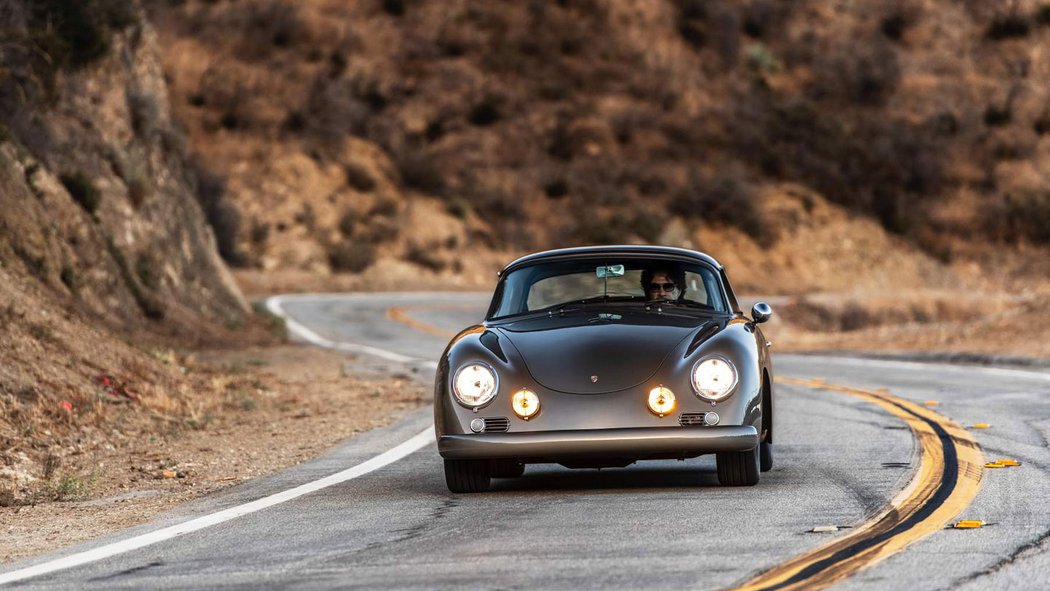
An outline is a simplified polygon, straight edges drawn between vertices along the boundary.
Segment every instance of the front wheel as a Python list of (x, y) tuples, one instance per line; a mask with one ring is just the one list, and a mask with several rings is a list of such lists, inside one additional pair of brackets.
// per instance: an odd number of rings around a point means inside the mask
[(491, 471), (489, 462), (485, 460), (458, 460), (444, 459), (444, 468), (446, 483), (449, 490), (455, 493), (469, 493), (484, 492), (489, 489), (491, 481)]
[(722, 452), (716, 454), (717, 475), (720, 484), (724, 486), (752, 486), (758, 483), (760, 471), (760, 453), (758, 447), (744, 452)]
[(772, 444), (767, 441), (762, 441), (759, 446), (760, 456), (760, 468), (761, 472), (766, 472), (772, 469), (773, 463), (773, 453)]

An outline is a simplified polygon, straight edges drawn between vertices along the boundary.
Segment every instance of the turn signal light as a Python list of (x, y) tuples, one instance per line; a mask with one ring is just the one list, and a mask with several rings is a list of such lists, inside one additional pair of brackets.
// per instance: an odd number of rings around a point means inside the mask
[(676, 405), (674, 393), (669, 389), (661, 385), (650, 390), (647, 402), (650, 411), (662, 417), (674, 411)]
[(512, 397), (512, 408), (517, 415), (524, 420), (528, 420), (539, 412), (540, 408), (540, 403), (537, 395), (533, 392), (527, 389), (523, 389), (514, 393)]

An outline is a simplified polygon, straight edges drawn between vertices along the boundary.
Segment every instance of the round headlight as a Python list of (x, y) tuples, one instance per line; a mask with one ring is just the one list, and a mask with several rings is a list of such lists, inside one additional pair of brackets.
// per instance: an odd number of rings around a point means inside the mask
[(453, 388), (455, 396), (462, 404), (472, 407), (479, 407), (491, 401), (497, 393), (498, 383), (497, 377), (494, 371), (486, 365), (479, 363), (472, 363), (459, 368), (453, 380)]
[(737, 384), (737, 373), (735, 368), (729, 360), (722, 357), (709, 357), (700, 361), (694, 366), (692, 374), (692, 384), (694, 389), (699, 396), (710, 401), (719, 401), (729, 396)]
[(527, 389), (523, 389), (514, 393), (512, 397), (512, 406), (515, 413), (523, 419), (527, 420), (537, 414), (540, 409), (540, 404), (538, 396), (533, 392)]
[(675, 394), (669, 389), (661, 385), (650, 390), (647, 401), (650, 411), (662, 417), (672, 412), (675, 407)]

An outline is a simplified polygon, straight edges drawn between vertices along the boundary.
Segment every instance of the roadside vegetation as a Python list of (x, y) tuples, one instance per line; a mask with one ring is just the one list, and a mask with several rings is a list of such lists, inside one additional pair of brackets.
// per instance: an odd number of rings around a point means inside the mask
[[(580, 243), (685, 242), (718, 251), (724, 229), (740, 230), (763, 248), (773, 248), (795, 222), (771, 216), (765, 195), (798, 184), (848, 213), (871, 218), (887, 233), (941, 262), (978, 260), (990, 249), (1049, 246), (1050, 182), (1039, 171), (1049, 164), (1039, 143), (1050, 129), (1050, 91), (1040, 82), (1050, 70), (1048, 58), (1038, 50), (1050, 41), (1045, 2), (999, 3), (903, 0), (855, 3), (834, 9), (821, 2), (674, 0), (650, 3), (577, 1), (516, 3), (362, 2), (354, 4), (257, 0), (246, 3), (148, 2), (166, 46), (214, 58), (207, 67), (167, 52), (174, 105), (216, 173), (230, 177), (230, 202), (246, 216), (273, 229), (264, 240), (252, 240), (249, 227), (216, 229), (236, 240), (239, 255), (225, 257), (234, 265), (278, 270), (326, 266), (335, 272), (361, 273), (383, 258), (402, 259), (438, 274), (434, 250), (468, 258), (478, 250), (522, 251)], [(345, 232), (344, 211), (353, 210), (357, 226), (386, 222), (372, 203), (394, 200), (405, 205), (435, 200), (448, 215), (440, 221), (461, 238), (450, 247), (433, 235), (429, 258), (421, 258), (415, 232), (435, 233), (400, 215), (393, 230), (352, 238)], [(290, 154), (306, 155), (298, 167), (269, 167), (268, 160)], [(297, 216), (309, 204), (312, 218)]]

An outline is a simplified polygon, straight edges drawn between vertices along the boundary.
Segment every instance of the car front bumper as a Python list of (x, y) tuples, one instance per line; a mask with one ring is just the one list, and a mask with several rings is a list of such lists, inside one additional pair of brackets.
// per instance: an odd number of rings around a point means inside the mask
[(607, 429), (443, 435), (438, 438), (439, 455), (447, 459), (509, 459), (545, 461), (594, 458), (630, 458), (637, 459), (654, 458), (693, 457), (707, 453), (753, 450), (759, 443), (759, 434), (753, 425), (744, 426), (623, 428)]

